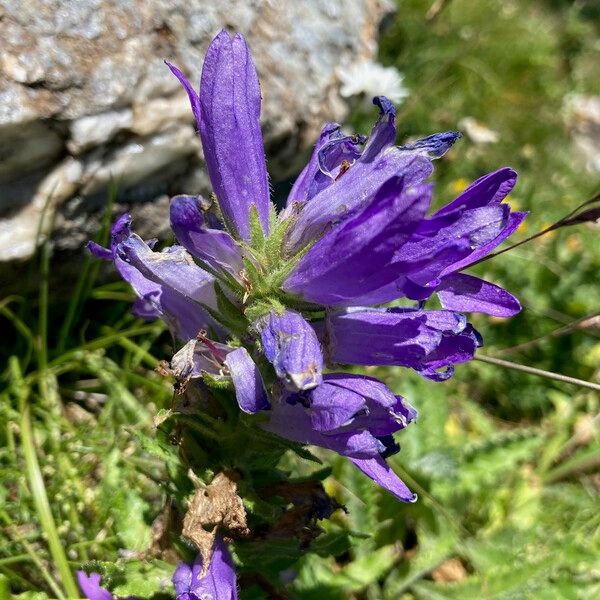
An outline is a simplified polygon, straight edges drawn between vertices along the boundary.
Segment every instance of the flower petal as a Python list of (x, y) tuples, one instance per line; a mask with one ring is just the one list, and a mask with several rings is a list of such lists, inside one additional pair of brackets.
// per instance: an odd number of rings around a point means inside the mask
[(509, 167), (506, 167), (485, 175), (475, 181), (454, 200), (446, 205), (436, 212), (434, 216), (444, 216), (458, 210), (468, 210), (479, 207), (499, 203), (508, 195), (515, 185), (517, 178), (517, 173)]
[(269, 415), (269, 421), (261, 425), (262, 428), (276, 435), (303, 444), (309, 444), (332, 450), (344, 456), (350, 456), (360, 458), (378, 457), (380, 452), (384, 450), (384, 445), (366, 430), (335, 433), (323, 433), (315, 430), (312, 425), (311, 418), (307, 410), (300, 403), (292, 404), (280, 399), (275, 402)]
[(426, 213), (431, 199), (431, 187), (426, 185), (405, 190), (402, 178), (393, 177), (384, 184), (366, 208), (335, 227), (312, 246), (303, 257), (282, 286), (288, 293), (297, 294), (310, 301), (326, 305), (341, 305), (354, 304), (353, 300), (396, 279), (396, 274), (384, 268), (392, 261), (397, 250), (410, 236)]
[[(295, 394), (277, 398), (269, 414), (270, 420), (260, 426), (276, 435), (301, 443), (314, 445), (333, 450), (342, 455), (348, 457), (371, 478), (404, 502), (414, 502), (416, 498), (386, 464), (383, 457), (399, 450), (390, 433), (401, 429), (416, 417), (416, 412), (408, 405), (403, 404), (401, 398), (396, 398), (383, 383), (371, 378), (340, 373), (325, 376), (323, 383), (302, 398)], [(373, 433), (381, 428), (383, 422), (384, 426), (380, 436)], [(350, 421), (346, 425), (343, 421), (349, 417)]]
[(323, 324), (314, 324), (324, 343), (324, 352), (328, 362), (364, 365), (394, 365), (412, 368), (427, 375), (436, 369), (471, 359), (477, 346), (466, 326), (466, 320), (462, 315), (449, 311), (442, 311), (378, 309), (358, 309), (351, 311), (329, 314)]
[(307, 390), (316, 387), (322, 380), (322, 372), (323, 361), (319, 343), (314, 331), (299, 313), (287, 309), (280, 315), (273, 311), (262, 317), (255, 324), (255, 328), (260, 334), (265, 355), (274, 367), (277, 375), (289, 389), (297, 391)]
[(398, 148), (390, 147), (369, 162), (359, 159), (336, 181), (307, 202), (303, 207), (286, 242), (286, 248), (290, 253), (299, 250), (314, 238), (320, 236), (330, 224), (338, 222), (349, 216), (354, 211), (367, 205), (386, 181), (393, 177), (402, 177), (407, 188), (414, 186), (424, 181), (431, 173), (433, 168), (430, 160), (422, 156), (401, 153)]
[(323, 383), (311, 391), (309, 399), (310, 407), (311, 425), (317, 432), (329, 432), (340, 428), (354, 418), (356, 414), (365, 407), (365, 399), (359, 394), (352, 390), (339, 385), (330, 385), (325, 375)]
[(165, 60), (164, 62), (171, 71), (184, 87), (188, 95), (193, 113), (198, 127), (200, 127), (200, 101), (199, 96), (192, 85), (179, 69)]
[(169, 286), (187, 298), (215, 309), (217, 308), (214, 286), (214, 278), (195, 264), (190, 256), (182, 246), (171, 246), (160, 252), (154, 252), (137, 234), (133, 234), (119, 245), (117, 251), (117, 256), (140, 272), (150, 280)]
[(210, 315), (200, 306), (169, 286), (150, 280), (146, 276), (123, 260), (117, 257), (114, 262), (122, 278), (130, 284), (139, 298), (134, 305), (136, 312), (144, 318), (158, 317), (164, 320), (167, 324), (180, 339), (186, 341), (196, 337), (199, 331), (211, 329), (221, 334), (222, 329)]
[(310, 392), (308, 399), (309, 401), (312, 425), (315, 430), (325, 432), (338, 432), (342, 430), (367, 430), (376, 437), (388, 435), (400, 430), (416, 419), (416, 411), (399, 396), (395, 396), (383, 382), (369, 377), (342, 373), (326, 374), (322, 384)]
[(395, 256), (395, 264), (399, 276), (407, 275), (413, 283), (424, 286), (439, 278), (444, 270), (471, 253), (475, 249), (484, 245), (496, 238), (507, 224), (510, 208), (506, 205), (491, 205), (477, 208), (448, 216), (434, 217), (421, 223), (411, 239), (399, 249)]
[(261, 95), (257, 74), (244, 38), (238, 33), (232, 38), (223, 29), (208, 47), (202, 71), (200, 93), (200, 134), (209, 175), (225, 220), (229, 227), (243, 239), (249, 242), (250, 236), (249, 214), (252, 203), (256, 206), (264, 231), (268, 233), (270, 202), (265, 159), (260, 122)]
[(206, 224), (202, 211), (197, 198), (192, 196), (180, 195), (173, 198), (171, 202), (170, 213), (171, 226), (178, 241), (194, 256), (205, 262), (215, 270), (226, 270), (237, 277), (239, 272), (243, 269), (243, 255), (240, 247), (226, 231), (209, 228)]
[(418, 369), (420, 374), (425, 377), (434, 381), (443, 381), (451, 377), (454, 373), (454, 364), (465, 362), (472, 360), (475, 353), (476, 349), (482, 345), (481, 335), (468, 324), (462, 332), (458, 335), (443, 334), (441, 341), (435, 349), (426, 357), (421, 362)]
[(289, 214), (290, 210), (294, 203), (300, 203), (307, 200), (309, 189), (315, 177), (319, 171), (319, 154), (325, 144), (333, 137), (340, 133), (341, 126), (333, 121), (324, 125), (309, 161), (297, 178), (288, 196), (286, 206), (285, 217)]
[(403, 481), (395, 474), (381, 456), (365, 459), (350, 458), (354, 465), (379, 485), (391, 493), (402, 502), (408, 503), (412, 503), (416, 502), (418, 498), (416, 494), (412, 493)]
[[(138, 297), (133, 307), (134, 313), (144, 318), (162, 318), (174, 331), (179, 338), (185, 341), (196, 337), (199, 331), (212, 329), (215, 333), (222, 334), (222, 328), (198, 302), (216, 308), (213, 277), (194, 264), (190, 256), (180, 247), (169, 248), (162, 252), (153, 252), (150, 246), (144, 242), (136, 235), (131, 233), (131, 217), (126, 213), (116, 221), (111, 230), (110, 250), (104, 248), (101, 253), (103, 258), (113, 258), (116, 267), (122, 278), (130, 284)], [(92, 253), (98, 256), (98, 249), (87, 244)]]
[(88, 249), (95, 258), (109, 260), (113, 259), (113, 252), (109, 249), (103, 247), (93, 241), (90, 241), (86, 243)]
[(235, 390), (237, 400), (241, 410), (247, 413), (254, 413), (259, 411), (268, 409), (270, 405), (268, 398), (260, 372), (256, 365), (245, 348), (240, 347), (228, 354), (225, 360), (225, 363), (229, 369)]
[(137, 317), (148, 321), (152, 321), (158, 318), (160, 318), (161, 314), (156, 305), (152, 300), (157, 294), (150, 293), (148, 295), (136, 298), (131, 309), (132, 314)]
[(383, 96), (373, 97), (373, 102), (379, 109), (380, 113), (378, 119), (371, 132), (368, 143), (364, 150), (363, 160), (368, 162), (373, 159), (383, 151), (394, 143), (396, 139), (395, 114), (395, 110), (393, 105), (387, 97)]
[(114, 597), (112, 593), (100, 587), (101, 577), (98, 573), (90, 573), (88, 576), (84, 571), (80, 570), (76, 572), (79, 585), (85, 596), (89, 600), (114, 600)]
[(351, 167), (361, 155), (362, 151), (360, 147), (364, 144), (365, 138), (357, 135), (351, 136), (344, 136), (336, 132), (331, 136), (330, 140), (323, 145), (318, 154), (318, 169), (308, 189), (306, 200), (309, 200), (331, 185)]
[(404, 145), (399, 147), (401, 151), (413, 154), (419, 154), (433, 158), (441, 158), (453, 145), (456, 141), (462, 137), (462, 133), (458, 132), (449, 131), (431, 135), (420, 139), (413, 143)]
[(179, 600), (188, 600), (192, 582), (192, 568), (188, 563), (182, 562), (178, 564), (178, 565), (172, 577), (173, 585), (175, 589), (176, 597)]
[(508, 317), (517, 314), (521, 309), (519, 301), (507, 291), (493, 284), (473, 276), (457, 273), (444, 278), (436, 290), (443, 307), (449, 310), (464, 312), (481, 312), (500, 317)]
[(442, 275), (447, 275), (451, 273), (465, 268), (481, 259), (492, 251), (517, 230), (529, 213), (527, 212), (511, 212), (505, 225), (497, 236), (488, 242), (475, 249), (465, 257), (453, 263), (442, 271)]
[(202, 577), (202, 558), (199, 554), (192, 566), (185, 563), (180, 563), (175, 572), (173, 579), (177, 600), (199, 599), (228, 600), (238, 600), (236, 578), (232, 560), (226, 545), (222, 538), (218, 535), (213, 546), (209, 567), (206, 574)]

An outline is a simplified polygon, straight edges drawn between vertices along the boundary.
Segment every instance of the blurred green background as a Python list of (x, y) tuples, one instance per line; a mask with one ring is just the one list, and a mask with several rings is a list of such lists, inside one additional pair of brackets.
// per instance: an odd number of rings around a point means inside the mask
[[(349, 508), (349, 514), (336, 513), (333, 526), (352, 532), (352, 545), (328, 560), (310, 554), (295, 565), (284, 597), (307, 599), (490, 598), (600, 598), (600, 437), (598, 392), (474, 361), (458, 367), (455, 377), (446, 383), (430, 383), (403, 369), (372, 370), (419, 410), (419, 421), (398, 436), (403, 450), (390, 463), (420, 496), (417, 504), (405, 507), (339, 459), (325, 487)], [(86, 560), (114, 560), (121, 548), (141, 558), (152, 537), (150, 526), (164, 499), (165, 471), (159, 448), (149, 448), (143, 433), (152, 432), (152, 414), (170, 402), (171, 387), (153, 368), (170, 355), (171, 341), (161, 325), (138, 322), (129, 315), (130, 291), (120, 283), (96, 285), (97, 263), (86, 261), (68, 306), (53, 301), (47, 283), (52, 264), (48, 248), (42, 245), (28, 275), (41, 281), (38, 298), (10, 297), (0, 301), (3, 336), (0, 427), (0, 599), (18, 591), (59, 597), (74, 590), (71, 572)], [(496, 143), (477, 143), (467, 135), (435, 166), (436, 202), (447, 202), (476, 177), (507, 164), (520, 173), (510, 204), (532, 213), (515, 237), (517, 241), (551, 224), (598, 191), (600, 180), (574, 151), (564, 109), (573, 94), (598, 94), (600, 87), (600, 4), (551, 0), (456, 0), (431, 2), (399, 0), (397, 13), (384, 27), (380, 42), (380, 62), (398, 67), (411, 94), (398, 109), (399, 139), (458, 127), (459, 120), (470, 116), (499, 135)], [(558, 231), (475, 267), (476, 273), (508, 288), (522, 300), (524, 312), (508, 321), (475, 314), (473, 321), (486, 341), (482, 354), (598, 382), (600, 357), (600, 249), (598, 225), (590, 224)], [(358, 101), (349, 124), (367, 133), (375, 114)], [(169, 567), (157, 565), (140, 575), (152, 587), (169, 575)], [(263, 597), (249, 590), (242, 597)]]

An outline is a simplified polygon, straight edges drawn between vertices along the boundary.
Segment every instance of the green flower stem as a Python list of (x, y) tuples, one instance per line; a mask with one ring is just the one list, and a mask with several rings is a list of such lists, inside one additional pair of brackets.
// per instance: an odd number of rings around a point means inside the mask
[(23, 354), (25, 358), (24, 364), (28, 363), (31, 357), (32, 351), (36, 344), (34, 335), (31, 330), (12, 310), (8, 308), (6, 300), (0, 303), (0, 314), (4, 316), (15, 328), (27, 342), (27, 348)]
[(115, 535), (116, 536), (110, 536), (100, 540), (95, 539), (91, 540), (86, 540), (72, 543), (70, 547), (75, 549), (80, 548), (87, 548), (96, 545), (100, 546), (115, 543), (119, 541), (119, 537)]

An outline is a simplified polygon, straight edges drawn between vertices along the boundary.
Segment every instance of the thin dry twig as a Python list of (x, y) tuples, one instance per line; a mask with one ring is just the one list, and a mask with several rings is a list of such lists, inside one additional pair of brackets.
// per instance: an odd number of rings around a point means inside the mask
[(600, 391), (600, 384), (594, 383), (564, 375), (527, 366), (483, 355), (478, 355), (473, 359), (483, 362), (510, 369), (516, 370), (530, 374), (583, 387), (597, 391)]

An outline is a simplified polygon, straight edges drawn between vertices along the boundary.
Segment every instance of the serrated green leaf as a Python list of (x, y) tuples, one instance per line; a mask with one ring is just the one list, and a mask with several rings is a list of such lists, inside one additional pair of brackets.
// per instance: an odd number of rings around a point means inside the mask
[(417, 533), (420, 543), (415, 556), (408, 563), (402, 571), (387, 579), (384, 588), (384, 596), (386, 600), (393, 600), (399, 597), (416, 583), (429, 575), (436, 567), (453, 554), (458, 543), (458, 535), (449, 528), (443, 529), (437, 534), (424, 527), (420, 527)]
[(573, 456), (558, 465), (544, 474), (544, 481), (550, 482), (566, 478), (598, 466), (600, 463), (600, 444), (593, 442), (590, 446), (578, 449)]
[(344, 588), (349, 590), (358, 591), (375, 582), (384, 577), (387, 572), (392, 568), (399, 558), (399, 550), (397, 546), (389, 545), (377, 549), (356, 559), (347, 565), (342, 571), (339, 576), (345, 580)]

